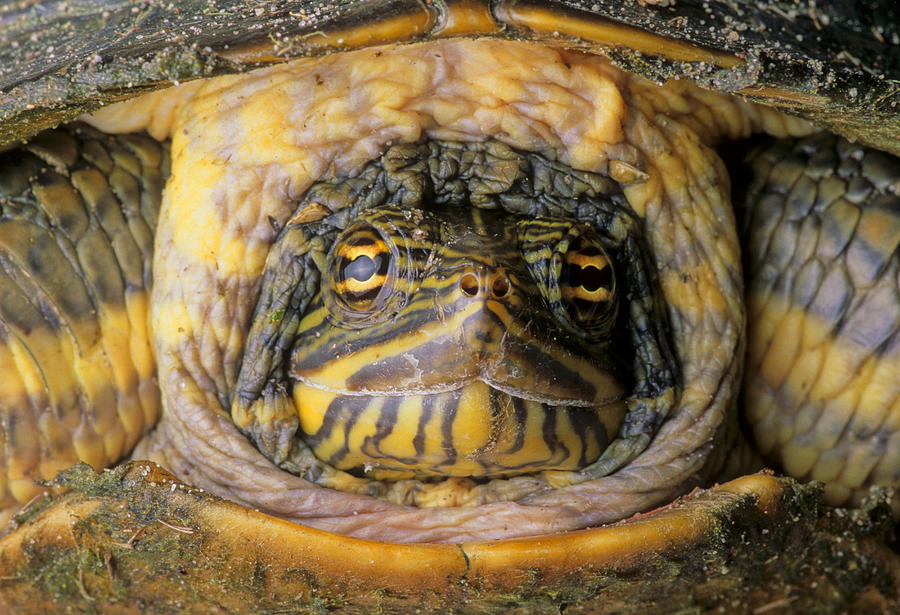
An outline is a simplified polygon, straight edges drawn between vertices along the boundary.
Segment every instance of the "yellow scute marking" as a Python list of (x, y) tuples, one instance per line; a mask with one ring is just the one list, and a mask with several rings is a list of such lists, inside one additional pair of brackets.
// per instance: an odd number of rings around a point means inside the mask
[(136, 331), (143, 334), (130, 336), (130, 349), (132, 361), (140, 379), (148, 379), (155, 376), (156, 369), (152, 346), (147, 328), (149, 300), (146, 293), (129, 293), (126, 297), (128, 316), (131, 322), (136, 324)]
[(6, 374), (3, 379), (3, 390), (13, 396), (17, 396), (21, 394), (32, 395), (41, 395), (44, 390), (44, 381), (41, 373), (35, 363), (34, 358), (29, 349), (16, 338), (10, 337), (5, 348), (13, 359), (13, 363), (4, 362), (4, 365), (15, 365), (19, 378), (15, 379)]
[(661, 56), (681, 61), (713, 63), (728, 68), (738, 66), (744, 63), (740, 58), (732, 54), (692, 45), (617, 23), (596, 18), (592, 19), (583, 15), (568, 15), (557, 10), (552, 11), (535, 3), (511, 3), (510, 7), (502, 4), (498, 11), (500, 19), (505, 22), (524, 26), (542, 33), (563, 34), (606, 45), (621, 46), (637, 50), (652, 56)]
[(445, 18), (434, 33), (435, 36), (470, 35), (477, 33), (485, 33), (496, 32), (500, 29), (493, 16), (487, 4), (474, 1), (457, 1), (445, 7)]

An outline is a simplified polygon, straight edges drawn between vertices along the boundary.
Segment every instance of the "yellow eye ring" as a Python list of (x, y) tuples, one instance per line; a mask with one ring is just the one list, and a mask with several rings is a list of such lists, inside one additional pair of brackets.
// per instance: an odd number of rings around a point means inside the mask
[(581, 323), (588, 323), (606, 314), (614, 298), (615, 290), (615, 277), (611, 261), (603, 248), (595, 243), (580, 239), (574, 242), (565, 254), (561, 276), (561, 296), (566, 302), (570, 313), (575, 320)]
[(336, 251), (334, 262), (334, 277), (335, 289), (342, 300), (352, 307), (362, 309), (369, 306), (377, 299), (385, 285), (389, 274), (392, 257), (389, 247), (385, 243), (372, 229), (362, 229), (348, 238)]

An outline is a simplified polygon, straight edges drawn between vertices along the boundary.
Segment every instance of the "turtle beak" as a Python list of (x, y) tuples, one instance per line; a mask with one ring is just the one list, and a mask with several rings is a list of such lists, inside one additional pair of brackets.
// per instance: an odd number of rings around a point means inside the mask
[(434, 292), (433, 313), (418, 324), (380, 344), (375, 344), (354, 353), (352, 375), (328, 378), (328, 366), (293, 366), (292, 377), (315, 387), (350, 395), (425, 395), (456, 390), (479, 381), (519, 398), (548, 404), (587, 407), (602, 405), (623, 399), (625, 391), (614, 375), (588, 357), (571, 351), (559, 338), (559, 333), (550, 333), (535, 317), (540, 301), (533, 289), (505, 266), (479, 262), (472, 262), (451, 270), (435, 283), (435, 289), (423, 288), (424, 293)]
[(622, 399), (625, 393), (623, 386), (607, 371), (593, 364), (590, 359), (573, 353), (561, 346), (556, 338), (546, 333), (529, 315), (535, 312), (533, 301), (515, 276), (502, 266), (474, 265), (463, 271), (458, 278), (455, 304), (460, 313), (466, 314), (459, 328), (459, 340), (462, 352), (470, 366), (467, 371), (473, 376), (499, 390), (524, 399), (557, 405), (594, 406)]

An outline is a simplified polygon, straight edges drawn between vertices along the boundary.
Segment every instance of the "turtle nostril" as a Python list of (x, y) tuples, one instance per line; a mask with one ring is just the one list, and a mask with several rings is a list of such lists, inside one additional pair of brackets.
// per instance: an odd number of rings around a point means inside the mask
[(492, 295), (496, 298), (502, 298), (509, 292), (509, 283), (506, 277), (500, 274), (499, 276), (495, 277), (491, 286)]
[(461, 277), (459, 284), (461, 291), (466, 295), (472, 297), (478, 294), (479, 286), (478, 278), (475, 275), (468, 273)]

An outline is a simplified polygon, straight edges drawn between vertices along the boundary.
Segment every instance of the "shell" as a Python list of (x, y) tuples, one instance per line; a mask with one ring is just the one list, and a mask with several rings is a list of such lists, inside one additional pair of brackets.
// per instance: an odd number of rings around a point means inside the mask
[[(20, 529), (0, 541), (0, 603), (18, 611), (42, 612), (64, 603), (105, 611), (193, 609), (277, 609), (412, 612), (419, 609), (503, 612), (516, 608), (551, 612), (567, 606), (597, 613), (642, 608), (655, 613), (690, 607), (731, 606), (736, 600), (745, 611), (821, 607), (820, 592), (839, 587), (833, 605), (851, 610), (884, 607), (897, 597), (897, 556), (867, 536), (885, 536), (889, 514), (882, 502), (871, 501), (868, 512), (850, 520), (817, 516), (815, 490), (760, 474), (684, 499), (664, 512), (618, 526), (559, 536), (457, 546), (377, 544), (293, 526), (189, 489), (149, 465), (132, 465), (98, 477), (76, 469), (61, 481), (72, 493), (30, 508), (19, 519)], [(42, 28), (25, 12), (7, 19), (0, 30), (13, 44), (4, 47), (3, 67), (19, 67), (0, 76), (0, 138), (8, 144), (106, 103), (183, 80), (245, 70), (290, 58), (394, 41), (461, 36), (520, 38), (608, 54), (616, 63), (657, 81), (676, 72), (698, 83), (793, 111), (845, 135), (900, 154), (896, 60), (877, 39), (896, 36), (896, 18), (870, 33), (861, 14), (854, 21), (865, 34), (845, 51), (827, 22), (834, 26), (838, 15), (820, 7), (811, 10), (808, 18), (760, 8), (737, 21), (728, 3), (689, 4), (637, 6), (606, 2), (555, 10), (524, 2), (420, 4), (416, 2), (350, 2), (326, 8), (307, 3), (252, 5), (219, 2), (194, 34), (185, 26), (208, 6), (194, 3), (173, 17), (150, 5), (134, 14), (89, 9)], [(814, 576), (803, 566), (825, 553), (830, 557)], [(820, 589), (789, 595), (786, 585), (816, 587)], [(98, 37), (80, 35), (100, 24)], [(773, 53), (772, 37), (784, 45)]]
[(727, 0), (619, 2), (615, 0), (574, 0), (566, 3), (513, 0), (448, 0), (425, 3), (413, 0), (274, 1), (259, 6), (235, 0), (183, 2), (177, 11), (151, 3), (133, 10), (127, 1), (111, 2), (92, 1), (57, 5), (52, 12), (37, 12), (26, 4), (4, 7), (0, 30), (0, 143), (11, 143), (103, 105), (188, 80), (248, 70), (289, 59), (392, 42), (407, 42), (461, 36), (529, 40), (606, 55), (625, 69), (658, 82), (671, 77), (689, 80), (703, 87), (731, 93), (805, 117), (844, 136), (900, 155), (900, 54), (896, 53), (900, 18), (896, 4), (888, 0), (871, 3), (817, 3), (802, 11), (773, 1), (738, 5)]

